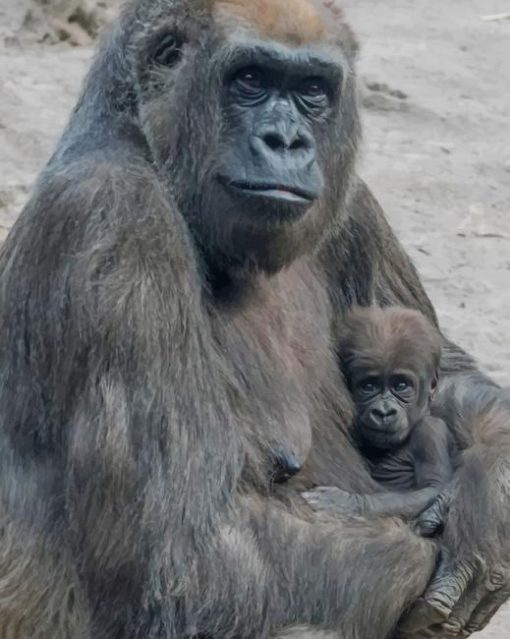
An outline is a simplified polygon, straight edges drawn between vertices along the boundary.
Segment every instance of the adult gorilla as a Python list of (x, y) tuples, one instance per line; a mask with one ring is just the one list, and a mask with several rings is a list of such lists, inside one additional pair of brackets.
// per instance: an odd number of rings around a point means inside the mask
[[(476, 372), (469, 357), (446, 343), (438, 408), (463, 416), (456, 436), (466, 455), (451, 489), (451, 507), (442, 542), (456, 557), (435, 571), (437, 547), (394, 520), (339, 520), (319, 524), (300, 502), (299, 487), (331, 483), (359, 493), (377, 490), (347, 435), (353, 409), (336, 365), (335, 331), (351, 303), (399, 303), (435, 316), (414, 270), (389, 229), (378, 206), (353, 170), (359, 129), (356, 111), (353, 38), (332, 2), (304, 0), (137, 0), (129, 4), (100, 50), (68, 129), (1, 252), (0, 635), (4, 637), (79, 638), (263, 637), (298, 624), (332, 631), (345, 638), (381, 639), (392, 634), (403, 612), (424, 593), (405, 624), (409, 632), (448, 620), (450, 630), (479, 628), (508, 596), (510, 503), (510, 412), (493, 384)], [(272, 490), (268, 465), (273, 442), (285, 443), (304, 467), (296, 479)], [(437, 625), (430, 636), (441, 636), (445, 630)]]

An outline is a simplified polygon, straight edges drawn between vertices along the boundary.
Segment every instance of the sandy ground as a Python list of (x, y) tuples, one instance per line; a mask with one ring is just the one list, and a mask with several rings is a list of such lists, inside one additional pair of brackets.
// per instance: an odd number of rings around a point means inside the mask
[(510, 21), (484, 22), (481, 16), (510, 10), (510, 2), (502, 0), (399, 1), (347, 0), (348, 13), (362, 42), (361, 69), (370, 83), (381, 83), (407, 94), (407, 100), (371, 94), (365, 119), (365, 152), (361, 170), (377, 194), (396, 231), (418, 266), (447, 333), (477, 356), (482, 366), (502, 384), (510, 383)]
[[(360, 66), (366, 85), (364, 93), (365, 146), (360, 168), (383, 205), (395, 229), (418, 266), (447, 333), (478, 357), (482, 367), (503, 385), (510, 383), (510, 21), (485, 22), (481, 16), (510, 10), (508, 0), (385, 0), (345, 0), (346, 9), (362, 43)], [(5, 236), (26, 198), (33, 180), (50, 153), (67, 117), (92, 54), (90, 47), (39, 44), (27, 29), (19, 31), (30, 0), (0, 0), (0, 239)], [(510, 639), (510, 609), (509, 605), (479, 637), (486, 639)]]

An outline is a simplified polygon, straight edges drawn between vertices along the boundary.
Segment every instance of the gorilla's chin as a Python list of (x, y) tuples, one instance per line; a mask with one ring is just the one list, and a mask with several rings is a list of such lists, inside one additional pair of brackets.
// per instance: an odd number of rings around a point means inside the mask
[(409, 435), (410, 431), (408, 424), (399, 420), (394, 422), (391, 426), (384, 427), (376, 426), (370, 423), (364, 422), (360, 424), (360, 428), (364, 441), (371, 446), (381, 450), (391, 450), (403, 444)]

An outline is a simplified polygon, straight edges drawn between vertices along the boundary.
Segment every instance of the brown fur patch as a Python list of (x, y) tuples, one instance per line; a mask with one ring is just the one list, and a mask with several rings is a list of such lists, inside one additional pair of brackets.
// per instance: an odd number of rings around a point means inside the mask
[(224, 23), (236, 22), (255, 30), (260, 37), (298, 45), (322, 41), (326, 33), (326, 27), (322, 16), (315, 5), (308, 0), (219, 0), (216, 4), (216, 14), (220, 21)]
[(393, 369), (399, 367), (408, 368), (418, 373), (425, 368), (434, 370), (438, 368), (441, 352), (441, 338), (439, 333), (423, 314), (411, 309), (396, 307), (381, 308), (373, 306), (366, 308), (354, 308), (345, 319), (344, 327), (340, 342), (340, 357), (347, 363), (354, 361), (370, 361), (376, 367), (387, 367)]

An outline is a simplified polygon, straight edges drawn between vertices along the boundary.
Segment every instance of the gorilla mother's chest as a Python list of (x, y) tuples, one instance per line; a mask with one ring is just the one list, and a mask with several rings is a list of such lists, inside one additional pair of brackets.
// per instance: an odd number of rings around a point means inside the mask
[(307, 263), (299, 262), (275, 276), (262, 281), (257, 292), (246, 306), (228, 318), (221, 339), (221, 348), (235, 370), (235, 378), (241, 381), (249, 398), (263, 410), (274, 413), (304, 417), (310, 410), (321, 385), (321, 381), (336, 368), (330, 337), (331, 311), (327, 293), (321, 279)]

